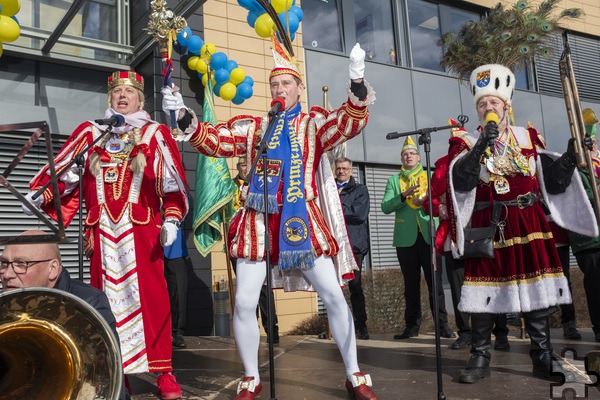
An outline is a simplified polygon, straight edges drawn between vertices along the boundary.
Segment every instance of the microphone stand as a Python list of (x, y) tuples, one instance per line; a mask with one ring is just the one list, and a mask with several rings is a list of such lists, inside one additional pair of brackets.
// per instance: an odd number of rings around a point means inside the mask
[(430, 181), (430, 173), (431, 167), (430, 156), (431, 132), (435, 132), (441, 130), (463, 127), (468, 120), (467, 115), (460, 115), (458, 118), (459, 124), (420, 129), (415, 131), (403, 133), (394, 132), (390, 133), (386, 136), (388, 140), (413, 135), (419, 135), (418, 143), (424, 146), (426, 158), (426, 171), (428, 190), (429, 219), (430, 247), (430, 263), (432, 282), (433, 313), (435, 334), (436, 362), (436, 371), (438, 391), (438, 400), (445, 400), (446, 397), (443, 391), (443, 387), (441, 357), (441, 345), (439, 325), (439, 304), (437, 292), (437, 280), (435, 271), (437, 270), (437, 262), (435, 242), (436, 230), (433, 216), (432, 203), (432, 191)]
[[(84, 281), (83, 272), (83, 221), (83, 171), (85, 160), (84, 154), (85, 154), (103, 138), (103, 137), (112, 132), (113, 125), (109, 124), (106, 130), (105, 130), (89, 145), (80, 152), (76, 154), (68, 164), (55, 174), (57, 181), (63, 175), (68, 172), (71, 166), (77, 163), (78, 169), (78, 176), (79, 180), (78, 184), (79, 188), (79, 205), (78, 214), (79, 218), (78, 229), (78, 266), (79, 280)], [(32, 196), (33, 200), (37, 199), (53, 182), (49, 181), (36, 192)]]
[(276, 400), (275, 389), (274, 349), (273, 338), (273, 317), (271, 307), (272, 299), (273, 295), (272, 290), (272, 274), (270, 258), (269, 216), (268, 209), (268, 177), (267, 170), (268, 142), (274, 129), (276, 118), (269, 112), (270, 119), (266, 130), (261, 141), (257, 147), (257, 153), (247, 177), (248, 176), (249, 187), (253, 184), (253, 180), (259, 159), (262, 159), (262, 168), (264, 205), (263, 209), (265, 229), (264, 235), (265, 249), (265, 261), (267, 289), (267, 316), (268, 326), (267, 333), (268, 337), (269, 359), (270, 389), (270, 400)]

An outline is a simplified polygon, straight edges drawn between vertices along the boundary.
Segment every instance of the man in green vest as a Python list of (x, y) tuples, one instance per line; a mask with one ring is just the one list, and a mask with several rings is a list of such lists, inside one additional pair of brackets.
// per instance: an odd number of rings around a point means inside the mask
[(441, 285), (442, 277), (441, 263), (438, 258), (436, 274), (437, 287), (434, 291), (432, 285), (431, 256), (429, 222), (429, 215), (422, 205), (426, 202), (428, 184), (427, 175), (421, 164), (418, 148), (411, 137), (407, 136), (401, 152), (402, 163), (401, 172), (389, 178), (381, 205), (382, 210), (386, 215), (395, 212), (395, 221), (393, 242), (404, 278), (405, 294), (405, 328), (403, 332), (394, 336), (396, 340), (407, 339), (418, 335), (422, 317), (420, 295), (421, 268), (422, 269), (428, 286), (430, 306), (433, 314), (433, 294), (438, 295), (438, 310), (439, 326), (441, 337), (452, 338), (454, 334), (449, 326), (445, 303), (444, 293)]

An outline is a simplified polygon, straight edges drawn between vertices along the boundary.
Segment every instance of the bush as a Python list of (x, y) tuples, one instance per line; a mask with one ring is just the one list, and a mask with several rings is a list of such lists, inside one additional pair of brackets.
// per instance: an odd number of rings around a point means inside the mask
[[(370, 333), (389, 334), (401, 332), (404, 328), (404, 312), (405, 306), (403, 277), (399, 268), (380, 270), (371, 270), (364, 274), (362, 278), (368, 317), (367, 325)], [(581, 328), (592, 328), (587, 308), (587, 302), (585, 292), (583, 288), (583, 273), (574, 265), (571, 269), (571, 279), (577, 326)], [(327, 330), (327, 321), (325, 316), (315, 315), (303, 321), (287, 333), (291, 335), (317, 335)], [(427, 286), (423, 277), (421, 284), (422, 322), (420, 332), (425, 333), (434, 331), (434, 326), (429, 304)], [(550, 317), (551, 327), (557, 328), (561, 327), (560, 319), (561, 315), (560, 311)], [(450, 326), (456, 331), (453, 315), (453, 309), (448, 309)], [(349, 289), (343, 289), (349, 305)]]

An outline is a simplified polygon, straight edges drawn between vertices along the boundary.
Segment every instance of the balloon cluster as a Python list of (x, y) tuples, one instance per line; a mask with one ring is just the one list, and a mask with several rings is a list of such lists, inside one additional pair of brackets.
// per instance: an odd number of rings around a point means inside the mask
[(206, 86), (210, 77), (214, 94), (227, 101), (231, 101), (237, 105), (242, 104), (244, 101), (252, 96), (254, 81), (251, 77), (246, 75), (245, 71), (239, 67), (236, 61), (228, 59), (227, 55), (223, 52), (217, 52), (216, 46), (211, 43), (205, 43), (199, 36), (193, 35), (190, 28), (187, 27), (177, 34), (176, 41), (174, 49), (181, 54), (188, 52), (190, 56), (187, 61), (187, 65), (190, 70), (196, 71), (204, 86)]
[[(256, 0), (237, 0), (239, 5), (248, 10), (247, 22), (261, 38), (267, 38), (271, 36), (272, 32), (275, 32), (275, 24), (272, 18)], [(301, 8), (295, 5), (296, 0), (270, 0), (270, 3), (290, 38), (293, 41), (297, 30), (303, 17), (303, 12)]]
[(20, 25), (15, 15), (20, 11), (20, 4), (19, 0), (0, 0), (0, 57), (3, 51), (2, 43), (15, 41), (20, 36)]

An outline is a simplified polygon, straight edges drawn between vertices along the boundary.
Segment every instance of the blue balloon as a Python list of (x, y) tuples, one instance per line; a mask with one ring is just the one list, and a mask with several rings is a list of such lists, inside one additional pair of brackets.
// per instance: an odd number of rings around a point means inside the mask
[(233, 104), (238, 105), (242, 104), (245, 100), (245, 99), (238, 95), (240, 94), (236, 93), (236, 95), (231, 101)]
[[(254, 84), (254, 82), (253, 78), (248, 75), (244, 78), (244, 80), (239, 84), (248, 84), (251, 88)], [(238, 86), (239, 88), (239, 85)]]
[(223, 84), (224, 83), (216, 83), (213, 88), (213, 92), (215, 95), (220, 97), (220, 90)]
[(258, 17), (262, 15), (264, 12), (261, 13), (261, 12), (255, 10), (251, 10), (248, 12), (247, 19), (247, 23), (248, 23), (250, 27), (254, 28), (255, 27), (255, 23)]
[(290, 14), (295, 14), (298, 19), (299, 22), (301, 22), (303, 18), (303, 12), (301, 8), (297, 6), (294, 5), (288, 10)]
[(232, 60), (228, 60), (225, 65), (225, 69), (229, 72), (231, 72), (233, 69), (238, 68), (238, 64), (236, 61)]
[(249, 10), (251, 10), (253, 5), (254, 0), (237, 0), (237, 1), (240, 6)]
[(216, 69), (214, 77), (216, 82), (222, 84), (228, 82), (230, 77), (230, 73), (226, 69), (222, 68), (217, 70)]
[(250, 2), (251, 4), (249, 9), (252, 11), (256, 11), (260, 15), (266, 12), (266, 10), (262, 7), (258, 1), (254, 0), (250, 0)]
[(198, 56), (202, 47), (204, 43), (200, 37), (195, 35), (192, 35), (192, 36), (188, 38), (187, 47), (190, 54)]
[(252, 86), (247, 83), (245, 81), (241, 83), (237, 86), (236, 98), (238, 96), (244, 99), (248, 99), (252, 96), (253, 92)]
[(226, 54), (222, 52), (217, 52), (212, 55), (211, 59), (210, 64), (211, 69), (216, 71), (224, 67), (228, 60)]
[(180, 44), (181, 43), (175, 42), (173, 44), (173, 50), (177, 53), (181, 55), (184, 55), (187, 51), (187, 47)]
[(187, 46), (188, 41), (191, 36), (192, 38), (192, 32), (191, 27), (187, 26), (185, 28), (178, 33), (176, 37), (177, 43), (178, 43), (183, 46)]
[(299, 26), (299, 22), (298, 18), (295, 14), (291, 13), (287, 13), (287, 20), (289, 21), (286, 21), (286, 12), (281, 12), (278, 16), (284, 28), (285, 28), (287, 32), (288, 30), (287, 22), (289, 22), (289, 31), (288, 33), (294, 32), (294, 34), (297, 30)]

